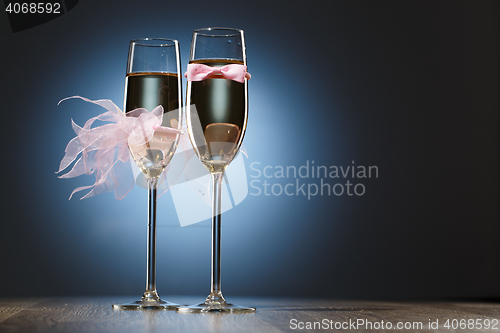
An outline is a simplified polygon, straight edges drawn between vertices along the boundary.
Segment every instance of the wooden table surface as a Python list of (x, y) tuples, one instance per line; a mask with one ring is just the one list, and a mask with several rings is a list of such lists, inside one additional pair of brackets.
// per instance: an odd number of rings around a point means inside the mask
[[(233, 303), (257, 307), (257, 312), (249, 314), (183, 314), (172, 311), (114, 311), (111, 304), (134, 300), (134, 297), (116, 297), (0, 299), (0, 332), (167, 332), (180, 332), (184, 333), (197, 332), (321, 332), (335, 331), (335, 327), (346, 332), (389, 331), (430, 332), (500, 332), (500, 303), (451, 302), (398, 302), (344, 301), (303, 299), (257, 298), (228, 298)], [(165, 298), (170, 301), (191, 304), (200, 301), (203, 297), (172, 297)], [(397, 324), (406, 326), (411, 329), (397, 329)], [(460, 321), (468, 326), (464, 329), (460, 329)], [(319, 322), (314, 329), (307, 329), (313, 327), (314, 322)], [(448, 319), (450, 328), (445, 327)], [(434, 325), (429, 329), (429, 321)], [(485, 324), (489, 324), (489, 329), (485, 329)], [(390, 323), (393, 329), (388, 329)]]

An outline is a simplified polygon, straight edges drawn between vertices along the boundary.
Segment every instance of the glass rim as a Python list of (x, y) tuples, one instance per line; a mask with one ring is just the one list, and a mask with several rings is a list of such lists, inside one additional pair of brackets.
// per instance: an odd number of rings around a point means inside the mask
[[(178, 45), (178, 41), (174, 39), (164, 38), (140, 38), (136, 39), (132, 39), (129, 44), (132, 44), (145, 47), (170, 47)], [(158, 43), (146, 43), (149, 41), (154, 42), (156, 41)]]
[[(200, 36), (211, 37), (225, 37), (238, 36), (242, 34), (244, 30), (234, 28), (222, 27), (209, 27), (205, 28), (202, 28), (196, 29), (192, 32)], [(205, 33), (212, 30), (217, 31), (233, 31), (233, 33), (223, 34), (215, 34)]]

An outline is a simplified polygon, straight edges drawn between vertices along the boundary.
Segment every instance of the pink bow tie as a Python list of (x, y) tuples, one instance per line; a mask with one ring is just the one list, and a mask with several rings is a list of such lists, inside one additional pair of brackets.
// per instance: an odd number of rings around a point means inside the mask
[(211, 78), (219, 74), (223, 76), (226, 79), (233, 80), (238, 82), (243, 83), (245, 78), (250, 79), (251, 75), (246, 70), (246, 66), (239, 64), (232, 64), (226, 65), (222, 67), (213, 67), (202, 64), (198, 64), (188, 64), (187, 71), (184, 76), (190, 81), (201, 81), (208, 78)]

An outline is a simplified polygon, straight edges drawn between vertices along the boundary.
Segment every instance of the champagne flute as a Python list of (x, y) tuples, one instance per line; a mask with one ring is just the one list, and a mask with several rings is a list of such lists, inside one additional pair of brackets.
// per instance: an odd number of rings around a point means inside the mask
[(146, 178), (149, 193), (148, 202), (149, 207), (148, 215), (146, 290), (140, 300), (129, 303), (112, 305), (116, 309), (162, 309), (174, 310), (179, 304), (162, 301), (156, 290), (156, 207), (158, 182), (163, 171), (173, 156), (178, 143), (179, 135), (168, 133), (168, 128), (180, 129), (181, 123), (182, 92), (181, 88), (179, 43), (175, 40), (160, 38), (144, 38), (130, 41), (126, 78), (124, 109), (128, 116), (139, 116), (136, 109), (141, 108), (151, 111), (159, 105), (163, 107), (164, 112), (161, 127), (155, 129), (152, 138), (143, 144), (134, 144), (129, 138), (129, 150), (134, 160)]
[[(190, 313), (209, 312), (254, 312), (256, 308), (234, 305), (226, 302), (221, 291), (221, 278), (220, 274), (221, 254), (221, 188), (225, 170), (238, 152), (242, 142), (247, 124), (248, 103), (247, 88), (247, 80), (250, 76), (246, 71), (246, 63), (244, 35), (242, 30), (227, 28), (206, 28), (195, 30), (192, 37), (191, 49), (187, 75), (188, 80), (186, 109), (188, 130), (190, 138), (196, 153), (201, 162), (210, 171), (212, 182), (212, 213), (211, 290), (209, 295), (204, 303), (176, 308), (178, 312)], [(239, 81), (227, 78), (233, 75), (226, 75), (234, 70), (239, 72)], [(195, 76), (201, 73), (200, 77)]]

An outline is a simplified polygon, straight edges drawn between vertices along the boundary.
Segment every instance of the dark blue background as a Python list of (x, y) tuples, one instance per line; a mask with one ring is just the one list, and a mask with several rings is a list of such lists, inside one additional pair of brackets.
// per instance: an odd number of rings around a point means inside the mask
[[(253, 76), (249, 84), (250, 112), (245, 144), (248, 151), (247, 172), (251, 163), (300, 167), (310, 160), (317, 165), (377, 165), (380, 178), (365, 181), (365, 196), (320, 197), (251, 195), (234, 209), (224, 214), (222, 283), (225, 296), (244, 295), (405, 299), (448, 297), (500, 297), (499, 180), (499, 3), (495, 1), (236, 1), (133, 1), (83, 0), (66, 15), (34, 28), (12, 34), (5, 12), (0, 14), (0, 100), (2, 119), (2, 177), (0, 239), (0, 296), (67, 295), (143, 295), (146, 257), (146, 190), (136, 187), (123, 201), (116, 201), (111, 193), (84, 200), (66, 200), (74, 187), (93, 183), (91, 176), (61, 181), (55, 174), (67, 143), (74, 135), (70, 125), (71, 117), (79, 124), (103, 110), (76, 99), (56, 106), (61, 98), (77, 94), (92, 99), (109, 98), (121, 107), (129, 39), (144, 37), (178, 38), (182, 51), (182, 67), (186, 69), (192, 29), (209, 26), (226, 26), (245, 29), (249, 70)], [(208, 294), (210, 281), (210, 232), (208, 222), (180, 229), (170, 194), (160, 198), (158, 242), (158, 288), (160, 295)]]

